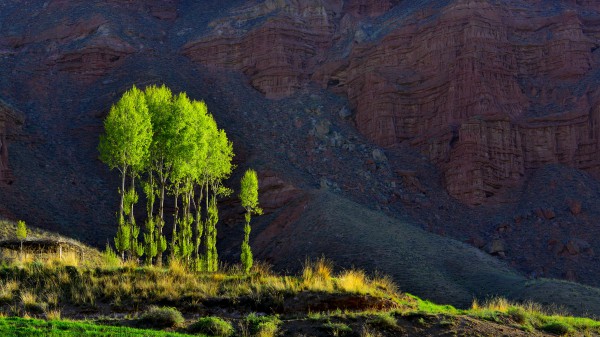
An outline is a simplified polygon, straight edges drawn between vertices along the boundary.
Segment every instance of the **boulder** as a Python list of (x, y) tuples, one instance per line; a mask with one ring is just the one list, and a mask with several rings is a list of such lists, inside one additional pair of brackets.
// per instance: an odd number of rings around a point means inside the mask
[(487, 252), (492, 255), (504, 255), (505, 250), (505, 246), (503, 241), (500, 239), (493, 239), (487, 246)]
[(339, 117), (343, 119), (346, 119), (352, 116), (352, 112), (348, 107), (344, 106), (345, 107), (342, 107), (338, 113)]
[(567, 202), (569, 209), (570, 213), (576, 216), (580, 214), (582, 210), (582, 205), (581, 201), (572, 199), (568, 199)]
[(379, 149), (374, 149), (372, 152), (372, 156), (374, 161), (378, 164), (388, 163), (386, 162), (388, 161), (387, 157), (383, 151)]

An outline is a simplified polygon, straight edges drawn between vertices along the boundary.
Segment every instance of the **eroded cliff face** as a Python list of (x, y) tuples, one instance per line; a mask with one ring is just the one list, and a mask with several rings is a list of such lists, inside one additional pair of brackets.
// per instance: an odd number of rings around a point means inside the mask
[(535, 18), (544, 8), (531, 7), (524, 13), (517, 11), (517, 4), (494, 4), (489, 1), (457, 1), (434, 16), (434, 12), (424, 13), (416, 22), (402, 26), (375, 42), (361, 48), (354, 48), (348, 60), (333, 71), (323, 70), (321, 83), (338, 83), (335, 90), (346, 93), (356, 109), (356, 122), (359, 130), (381, 146), (388, 147), (407, 141), (429, 157), (441, 169), (448, 193), (467, 204), (480, 204), (490, 200), (497, 202), (504, 188), (520, 183), (526, 171), (550, 163), (559, 163), (596, 172), (599, 162), (589, 154), (598, 152), (597, 117), (597, 88), (581, 83), (592, 76), (597, 63), (594, 53), (599, 41), (596, 36), (598, 26), (582, 17), (573, 9), (557, 11), (544, 18)]
[(507, 2), (460, 0), (452, 2), (441, 8), (429, 4), (409, 13), (396, 12), (404, 6), (390, 1), (273, 1), (239, 8), (230, 16), (213, 22), (211, 33), (185, 45), (182, 52), (197, 63), (240, 70), (247, 75), (251, 85), (271, 99), (289, 96), (311, 81), (348, 97), (352, 105), (358, 130), (381, 147), (393, 147), (405, 141), (417, 148), (441, 169), (448, 193), (465, 203), (474, 205), (502, 201), (503, 190), (522, 183), (526, 171), (550, 163), (560, 163), (596, 173), (599, 164), (592, 154), (598, 152), (597, 121), (597, 90), (593, 84), (598, 63), (595, 51), (600, 42), (597, 4), (576, 2), (566, 3), (560, 6), (518, 1)]
[[(261, 173), (261, 203), (267, 214), (257, 220), (256, 234), (266, 231), (259, 246), (286, 234), (305, 213), (307, 191), (317, 188), (341, 194), (369, 207), (406, 218), (435, 233), (460, 239), (508, 260), (525, 271), (541, 270), (545, 276), (572, 278), (596, 285), (600, 270), (592, 254), (600, 248), (596, 209), (600, 209), (600, 186), (581, 169), (600, 177), (598, 131), (600, 92), (600, 5), (597, 1), (387, 0), (147, 1), (101, 0), (19, 1), (0, 1), (0, 97), (25, 112), (27, 141), (7, 135), (10, 146), (10, 166), (14, 168), (14, 184), (0, 191), (1, 212), (104, 246), (106, 239), (114, 234), (115, 176), (98, 160), (97, 143), (106, 111), (128, 87), (164, 83), (195, 98), (206, 100), (212, 112), (234, 141), (239, 168), (250, 164)], [(223, 244), (238, 248), (236, 232), (242, 212), (234, 200), (224, 201), (223, 230)], [(10, 174), (2, 170), (7, 156), (0, 156), (0, 181)], [(335, 247), (323, 253), (335, 257)], [(276, 248), (263, 256), (281, 254)]]

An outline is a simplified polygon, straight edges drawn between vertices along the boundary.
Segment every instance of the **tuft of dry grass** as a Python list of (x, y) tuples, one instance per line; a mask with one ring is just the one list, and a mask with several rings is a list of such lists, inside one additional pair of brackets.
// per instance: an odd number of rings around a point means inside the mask
[(30, 291), (26, 290), (21, 292), (20, 297), (22, 304), (26, 307), (36, 305), (38, 303), (36, 294)]
[(366, 294), (371, 290), (369, 284), (367, 277), (363, 271), (359, 270), (345, 270), (336, 280), (336, 284), (337, 288), (343, 291), (351, 293), (362, 294)]
[(368, 281), (364, 272), (356, 270), (347, 270), (342, 273), (336, 280), (336, 285), (338, 289), (345, 292), (363, 294), (367, 293), (369, 290)]
[(320, 257), (315, 263), (309, 260), (305, 262), (301, 278), (301, 288), (314, 291), (333, 292), (332, 267), (332, 263)]
[(141, 323), (147, 325), (161, 328), (172, 327), (176, 327), (181, 325), (184, 321), (184, 319), (180, 312), (174, 307), (161, 307), (151, 306), (139, 319)]
[(3, 302), (9, 302), (13, 300), (14, 295), (15, 291), (19, 289), (20, 283), (14, 280), (7, 280), (0, 283), (0, 301)]
[(177, 259), (172, 259), (169, 261), (168, 268), (169, 274), (170, 274), (174, 276), (180, 276), (180, 277), (184, 276), (189, 273), (188, 272), (185, 265), (182, 263)]
[(58, 309), (52, 309), (54, 310), (49, 310), (45, 312), (45, 316), (47, 320), (60, 320), (61, 318), (61, 311)]

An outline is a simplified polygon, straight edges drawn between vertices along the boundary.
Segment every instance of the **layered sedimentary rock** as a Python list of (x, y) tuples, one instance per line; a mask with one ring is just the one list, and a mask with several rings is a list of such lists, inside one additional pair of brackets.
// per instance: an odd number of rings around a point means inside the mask
[[(337, 83), (335, 90), (346, 93), (355, 106), (357, 125), (360, 131), (382, 146), (391, 146), (408, 140), (442, 169), (448, 193), (467, 203), (479, 204), (498, 194), (503, 188), (519, 182), (527, 169), (536, 168), (548, 163), (561, 163), (594, 171), (600, 163), (590, 154), (598, 152), (596, 115), (592, 107), (596, 101), (581, 94), (578, 98), (574, 91), (578, 81), (585, 77), (595, 63), (593, 53), (598, 43), (594, 28), (586, 27), (577, 12), (569, 10), (559, 11), (556, 15), (532, 19), (535, 12), (517, 13), (508, 8), (483, 1), (458, 1), (443, 10), (439, 18), (430, 21), (425, 12), (420, 21), (398, 28), (376, 42), (354, 49), (349, 61), (324, 70), (320, 75), (322, 83)], [(584, 88), (588, 92), (594, 93), (594, 88)]]
[(47, 63), (49, 67), (55, 68), (59, 71), (67, 72), (77, 76), (77, 78), (84, 82), (91, 82), (101, 77), (113, 69), (121, 65), (125, 58), (135, 51), (133, 47), (119, 38), (111, 37), (100, 37), (92, 39), (83, 46), (75, 50), (56, 54), (50, 57)]
[(348, 97), (353, 106), (357, 128), (371, 140), (386, 148), (407, 141), (425, 154), (442, 170), (446, 188), (451, 195), (466, 203), (481, 204), (500, 194), (505, 187), (518, 185), (527, 170), (549, 163), (561, 163), (595, 172), (600, 165), (593, 155), (599, 151), (595, 107), (597, 92), (593, 86), (583, 84), (598, 64), (594, 51), (600, 44), (600, 18), (597, 4), (579, 2), (557, 5), (533, 4), (519, 1), (503, 2), (463, 0), (451, 2), (441, 9), (433, 6), (424, 6), (407, 19), (401, 11), (393, 15), (382, 15), (405, 8), (396, 1), (334, 1), (314, 0), (309, 2), (271, 1), (238, 8), (231, 16), (212, 23), (211, 33), (186, 45), (182, 52), (197, 63), (240, 70), (247, 75), (251, 84), (270, 99), (291, 95), (310, 80)]
[[(240, 70), (249, 77), (252, 86), (270, 98), (278, 98), (290, 95), (305, 82), (318, 63), (323, 61), (325, 52), (331, 45), (331, 38), (334, 26), (332, 21), (338, 11), (342, 11), (338, 0), (331, 4), (321, 1), (313, 0), (311, 1), (294, 1), (290, 3), (283, 1), (269, 1), (239, 9), (234, 17), (212, 22), (213, 29), (211, 34), (186, 44), (183, 50), (184, 54), (196, 62), (207, 65), (213, 65)], [(251, 22), (265, 20), (257, 25)]]
[[(15, 55), (26, 55), (31, 59), (37, 59), (36, 70), (40, 72), (53, 71), (71, 73), (80, 83), (90, 83), (122, 64), (126, 58), (137, 50), (129, 43), (122, 39), (119, 26), (101, 14), (97, 13), (87, 18), (67, 18), (55, 25), (30, 25), (23, 34), (0, 36), (0, 45)], [(45, 6), (38, 15), (44, 15), (62, 10), (67, 11), (85, 5), (77, 2), (68, 2), (54, 1)], [(164, 6), (157, 6), (156, 16), (173, 16), (163, 12)], [(148, 8), (151, 13), (153, 7)]]

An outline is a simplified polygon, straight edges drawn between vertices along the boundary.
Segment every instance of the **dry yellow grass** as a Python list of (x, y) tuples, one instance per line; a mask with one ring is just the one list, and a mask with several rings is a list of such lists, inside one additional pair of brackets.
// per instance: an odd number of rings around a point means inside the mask
[(332, 264), (324, 259), (322, 258), (314, 262), (306, 260), (301, 277), (302, 281), (300, 285), (303, 289), (314, 291), (320, 291), (329, 292), (333, 291), (332, 268)]
[(53, 309), (46, 312), (45, 315), (47, 320), (60, 320), (61, 318), (61, 311), (57, 309)]
[(68, 252), (63, 252), (62, 257), (58, 254), (51, 254), (43, 261), (47, 264), (58, 266), (71, 266), (75, 267), (79, 266), (81, 262), (79, 254), (75, 252), (71, 251), (66, 251)]
[(12, 300), (14, 296), (14, 292), (19, 289), (20, 284), (16, 281), (12, 280), (7, 280), (0, 283), (0, 301), (7, 302)]
[(25, 290), (21, 292), (20, 297), (22, 303), (25, 307), (37, 305), (38, 301), (37, 299), (37, 295), (33, 292), (26, 290)]
[(364, 294), (368, 292), (369, 290), (368, 282), (365, 274), (363, 271), (351, 270), (347, 270), (342, 273), (336, 280), (336, 284), (337, 288), (341, 290), (346, 292)]
[(169, 261), (168, 268), (169, 274), (176, 276), (183, 276), (187, 274), (187, 272), (186, 268), (183, 263), (176, 259), (174, 259)]
[(45, 296), (46, 302), (49, 306), (53, 307), (57, 307), (59, 302), (59, 296), (55, 289), (52, 289), (47, 292)]

